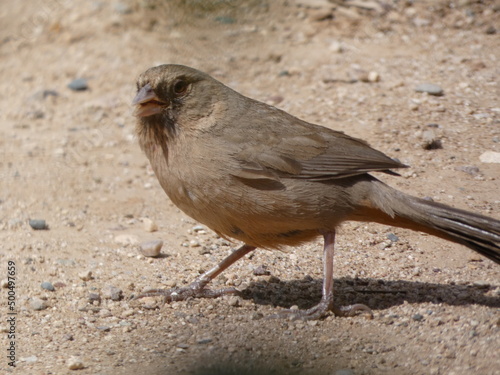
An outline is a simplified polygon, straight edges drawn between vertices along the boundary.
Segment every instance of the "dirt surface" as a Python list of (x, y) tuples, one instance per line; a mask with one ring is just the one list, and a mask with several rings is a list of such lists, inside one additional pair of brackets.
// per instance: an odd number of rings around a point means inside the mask
[[(243, 94), (273, 104), (299, 117), (367, 140), (376, 148), (412, 166), (399, 177), (376, 175), (400, 190), (500, 219), (500, 164), (481, 162), (480, 156), (489, 151), (500, 152), (500, 60), (500, 6), (493, 1), (406, 1), (384, 2), (358, 1), (350, 7), (344, 2), (310, 1), (318, 6), (305, 8), (306, 1), (224, 1), (118, 2), (22, 1), (5, 3), (0, 10), (0, 93), (0, 248), (2, 373), (37, 374), (352, 374), (500, 374), (500, 267), (463, 247), (420, 233), (377, 225), (345, 223), (337, 237), (335, 280), (337, 304), (365, 303), (374, 310), (374, 320), (361, 316), (306, 322), (265, 318), (287, 306), (310, 307), (318, 302), (321, 294), (321, 241), (280, 252), (256, 251), (215, 280), (214, 287), (232, 285), (241, 289), (241, 296), (179, 302), (157, 307), (158, 300), (129, 301), (130, 296), (150, 288), (167, 288), (186, 284), (229, 254), (239, 244), (226, 242), (179, 211), (163, 193), (135, 138), (131, 105), (138, 74), (159, 63), (180, 63), (204, 70)], [(152, 259), (141, 255), (138, 244), (151, 240), (163, 240), (162, 256)], [(441, 97), (415, 91), (417, 84), (435, 83), (445, 91)], [(74, 91), (66, 86), (77, 77), (87, 79), (87, 90)], [(48, 230), (32, 230), (28, 220), (44, 219)], [(16, 281), (8, 287), (8, 264)], [(16, 367), (9, 366), (8, 354), (14, 356)], [(41, 287), (43, 282), (52, 284), (54, 292)]]

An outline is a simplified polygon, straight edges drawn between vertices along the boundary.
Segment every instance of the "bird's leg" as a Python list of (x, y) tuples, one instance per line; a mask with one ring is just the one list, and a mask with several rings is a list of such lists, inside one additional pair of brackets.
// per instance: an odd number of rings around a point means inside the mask
[(238, 291), (234, 288), (226, 288), (214, 290), (205, 289), (206, 285), (231, 265), (244, 256), (256, 248), (245, 244), (233, 252), (220, 263), (195, 279), (191, 284), (186, 287), (180, 287), (169, 289), (157, 289), (146, 292), (134, 298), (136, 299), (153, 296), (164, 296), (164, 303), (175, 301), (185, 300), (192, 297), (195, 298), (215, 298), (227, 294), (234, 294)]
[(363, 311), (373, 315), (370, 309), (366, 306), (362, 304), (356, 304), (347, 306), (335, 307), (333, 300), (333, 263), (334, 253), (335, 231), (331, 231), (323, 233), (324, 239), (323, 262), (324, 272), (323, 278), (322, 297), (319, 304), (307, 310), (285, 310), (272, 317), (291, 317), (292, 319), (313, 320), (321, 318), (329, 312), (327, 311), (333, 311), (336, 316), (352, 316), (359, 311)]

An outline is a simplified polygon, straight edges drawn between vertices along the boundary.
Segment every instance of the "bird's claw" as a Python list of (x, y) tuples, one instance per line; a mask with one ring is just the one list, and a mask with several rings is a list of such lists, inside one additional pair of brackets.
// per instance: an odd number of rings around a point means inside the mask
[(355, 315), (359, 312), (363, 312), (367, 314), (369, 319), (373, 319), (373, 312), (367, 305), (359, 304), (337, 307), (321, 302), (319, 304), (309, 309), (304, 310), (290, 309), (284, 310), (276, 314), (269, 316), (269, 318), (286, 318), (292, 320), (304, 320), (304, 321), (320, 319), (328, 315), (331, 310), (335, 316), (344, 317), (350, 317)]

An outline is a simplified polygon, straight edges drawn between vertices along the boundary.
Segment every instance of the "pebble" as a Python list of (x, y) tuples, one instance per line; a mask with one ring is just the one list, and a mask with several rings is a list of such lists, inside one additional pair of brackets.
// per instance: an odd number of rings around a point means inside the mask
[(154, 240), (150, 241), (144, 242), (140, 244), (140, 253), (146, 257), (156, 257), (160, 255), (161, 249), (163, 245), (163, 241), (161, 240)]
[(392, 233), (389, 233), (387, 236), (387, 237), (391, 242), (395, 242), (399, 241), (399, 237)]
[(89, 293), (88, 298), (89, 302), (93, 302), (95, 301), (100, 302), (101, 300), (101, 298), (99, 294), (95, 293)]
[(44, 230), (48, 229), (48, 227), (45, 220), (41, 219), (31, 219), (29, 220), (29, 224), (33, 230)]
[(55, 291), (55, 289), (52, 283), (45, 281), (46, 282), (42, 282), (41, 285), (42, 288), (49, 291)]
[(253, 275), (257, 276), (261, 276), (270, 275), (271, 273), (268, 269), (267, 271), (267, 266), (263, 265), (261, 265), (259, 266), (253, 270)]
[(150, 232), (154, 232), (158, 230), (158, 227), (156, 223), (152, 220), (148, 218), (144, 218), (143, 221), (143, 227), (145, 231)]
[(83, 362), (79, 357), (75, 356), (70, 356), (67, 361), (68, 369), (73, 370), (77, 370), (85, 368), (85, 366)]
[(422, 139), (422, 143), (421, 145), (424, 150), (429, 150), (440, 149), (442, 148), (442, 144), (440, 139), (432, 129), (430, 129), (423, 132), (421, 137)]
[(205, 227), (202, 225), (197, 225), (192, 228), (192, 229), (195, 233), (196, 232), (206, 231), (206, 227)]
[(122, 290), (114, 286), (110, 285), (105, 285), (101, 290), (102, 297), (106, 299), (110, 299), (114, 301), (118, 301), (122, 299), (123, 298), (123, 294)]
[(414, 314), (412, 317), (413, 320), (418, 321), (422, 321), (424, 317), (423, 316), (423, 315), (416, 313), (418, 314)]
[(335, 371), (335, 375), (354, 375), (354, 371), (353, 371), (350, 369), (343, 369)]
[(30, 97), (35, 100), (43, 100), (50, 96), (56, 97), (60, 95), (59, 94), (57, 91), (48, 89), (44, 89), (39, 91), (32, 95), (34, 96)]
[(129, 309), (124, 311), (123, 311), (121, 315), (124, 319), (125, 318), (129, 317), (135, 314), (135, 310), (133, 309)]
[(32, 355), (34, 356), (24, 357), (20, 358), (20, 361), (28, 363), (34, 363), (38, 361), (38, 360), (37, 356), (36, 356)]
[(457, 170), (468, 174), (472, 176), (475, 176), (480, 174), (480, 169), (476, 166), (461, 166), (454, 168)]
[(196, 342), (199, 344), (207, 344), (213, 341), (213, 339), (211, 338), (204, 338), (200, 339)]
[(491, 26), (488, 27), (485, 31), (486, 34), (488, 35), (492, 35), (496, 34), (497, 31), (495, 27), (491, 25)]
[(198, 242), (200, 241), (195, 240), (191, 240), (189, 243), (189, 246), (192, 247), (198, 247), (202, 245)]
[(39, 298), (35, 297), (31, 299), (30, 304), (31, 309), (38, 311), (44, 310), (49, 307), (48, 306), (46, 302)]
[(341, 42), (337, 41), (334, 41), (330, 44), (329, 49), (332, 51), (336, 53), (342, 53), (344, 50), (344, 48)]
[(84, 281), (88, 281), (92, 279), (93, 278), (92, 273), (92, 271), (88, 270), (81, 272), (78, 275), (79, 278)]
[(215, 21), (220, 23), (223, 24), (232, 24), (236, 23), (236, 20), (234, 18), (227, 16), (217, 16), (219, 17), (215, 17)]
[(369, 82), (376, 82), (380, 81), (380, 77), (379, 73), (378, 73), (374, 71), (370, 71), (367, 78)]
[(491, 284), (489, 282), (482, 280), (476, 280), (478, 281), (474, 281), (473, 284), (474, 286), (482, 288), (489, 288)]
[(311, 12), (310, 19), (313, 21), (321, 21), (333, 18), (333, 11), (332, 9), (324, 8), (326, 9), (322, 9)]
[(434, 84), (428, 83), (424, 83), (416, 86), (415, 91), (418, 92), (424, 92), (430, 94), (428, 95), (440, 96), (444, 95), (444, 90), (439, 86)]
[(75, 79), (68, 84), (67, 87), (74, 91), (83, 91), (88, 89), (88, 84), (86, 79), (80, 78), (76, 78), (78, 79)]
[(231, 296), (228, 300), (228, 305), (234, 307), (239, 307), (241, 303), (241, 301), (240, 297), (236, 296)]
[(479, 158), (481, 162), (486, 163), (500, 163), (500, 152), (489, 151), (485, 151), (487, 152), (482, 153)]
[(114, 7), (115, 11), (121, 14), (128, 14), (132, 13), (132, 9), (129, 5), (125, 3), (120, 2), (114, 5)]

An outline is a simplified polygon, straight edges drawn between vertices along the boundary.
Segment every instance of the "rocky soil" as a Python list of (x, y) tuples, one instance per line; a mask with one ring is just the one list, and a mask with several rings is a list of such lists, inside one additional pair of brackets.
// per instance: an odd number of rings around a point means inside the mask
[[(336, 296), (338, 304), (365, 303), (373, 309), (374, 317), (333, 318), (309, 322), (265, 318), (285, 307), (311, 307), (321, 298), (321, 241), (280, 252), (256, 251), (215, 280), (214, 287), (235, 286), (242, 291), (240, 296), (162, 304), (155, 298), (131, 301), (130, 297), (150, 288), (165, 288), (184, 285), (222, 259), (238, 244), (223, 240), (179, 211), (164, 194), (136, 142), (131, 105), (137, 76), (148, 67), (162, 63), (180, 63), (204, 70), (243, 94), (273, 104), (299, 117), (367, 140), (375, 147), (411, 166), (401, 177), (376, 176), (403, 191), (500, 219), (500, 88), (500, 7), (496, 1), (456, 0), (447, 1), (293, 0), (205, 1), (104, 1), (27, 0), (5, 3), (0, 10), (0, 60), (0, 252), (2, 373), (37, 374), (316, 374), (345, 375), (378, 374), (500, 374), (500, 267), (463, 247), (420, 233), (373, 224), (345, 223), (338, 236), (335, 273)], [(160, 256), (153, 258), (140, 253), (144, 241), (163, 241)]]

